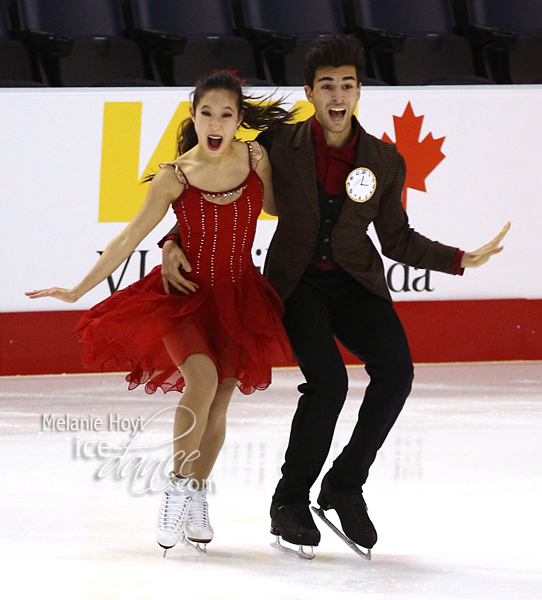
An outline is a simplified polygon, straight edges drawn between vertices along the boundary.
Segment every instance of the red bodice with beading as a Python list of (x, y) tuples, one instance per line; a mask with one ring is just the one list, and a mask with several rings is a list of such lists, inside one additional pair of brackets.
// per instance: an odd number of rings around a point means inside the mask
[(131, 389), (143, 383), (150, 394), (160, 387), (164, 392), (184, 389), (184, 381), (177, 367), (191, 354), (202, 353), (210, 356), (216, 365), (220, 382), (227, 378), (237, 378), (240, 390), (245, 394), (267, 387), (271, 380), (271, 367), (274, 362), (293, 362), (293, 355), (281, 321), (283, 306), (276, 292), (252, 262), (251, 250), (255, 234), (256, 224), (263, 203), (263, 183), (252, 165), (252, 151), (249, 144), (251, 168), (246, 180), (232, 191), (214, 194), (190, 185), (177, 163), (164, 163), (162, 167), (174, 167), (178, 178), (186, 187), (172, 206), (177, 217), (183, 248), (193, 270), (186, 277), (200, 286), (196, 292), (186, 295), (172, 288), (171, 295), (164, 292), (159, 265), (137, 282), (117, 292), (94, 307), (83, 316), (77, 327), (84, 345), (83, 362), (90, 368), (105, 370), (127, 370)]

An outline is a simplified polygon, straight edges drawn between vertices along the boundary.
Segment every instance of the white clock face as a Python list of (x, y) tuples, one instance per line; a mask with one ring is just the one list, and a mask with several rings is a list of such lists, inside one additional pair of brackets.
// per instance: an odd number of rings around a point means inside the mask
[(368, 201), (373, 195), (376, 189), (377, 182), (374, 174), (370, 169), (360, 167), (352, 171), (348, 176), (346, 180), (346, 190), (348, 195), (353, 201), (362, 203)]

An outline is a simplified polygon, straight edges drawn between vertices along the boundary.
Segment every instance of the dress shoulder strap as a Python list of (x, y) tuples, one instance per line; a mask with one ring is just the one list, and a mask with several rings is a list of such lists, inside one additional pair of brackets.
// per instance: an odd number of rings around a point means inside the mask
[(173, 166), (175, 171), (176, 176), (180, 183), (184, 185), (188, 185), (188, 181), (182, 170), (179, 165), (175, 162), (163, 162), (165, 163), (160, 163), (159, 166), (161, 168), (168, 166)]
[(250, 169), (253, 170), (256, 168), (259, 162), (263, 158), (263, 153), (261, 145), (255, 141), (248, 141), (247, 144), (249, 152), (249, 159)]

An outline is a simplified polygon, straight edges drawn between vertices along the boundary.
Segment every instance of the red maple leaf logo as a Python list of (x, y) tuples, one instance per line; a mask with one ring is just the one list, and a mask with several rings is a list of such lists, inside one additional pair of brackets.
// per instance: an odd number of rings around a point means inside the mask
[[(426, 192), (425, 179), (446, 156), (440, 151), (445, 137), (435, 139), (430, 132), (423, 141), (419, 141), (420, 133), (424, 116), (415, 116), (410, 102), (409, 101), (401, 118), (394, 115), (394, 124), (396, 136), (396, 144), (400, 154), (404, 157), (406, 164), (406, 181), (403, 189), (402, 200), (403, 206), (406, 210), (408, 188)], [(394, 143), (385, 132), (382, 139), (387, 142)]]

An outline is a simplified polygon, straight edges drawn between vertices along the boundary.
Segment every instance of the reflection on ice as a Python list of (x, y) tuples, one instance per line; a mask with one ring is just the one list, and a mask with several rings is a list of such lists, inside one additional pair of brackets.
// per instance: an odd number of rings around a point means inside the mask
[[(276, 370), (272, 387), (247, 398), (237, 394), (232, 402), (226, 443), (212, 476), (214, 486), (209, 493), (211, 519), (216, 535), (203, 556), (181, 546), (171, 549), (164, 560), (153, 534), (160, 493), (133, 493), (132, 484), (139, 454), (146, 457), (145, 467), (159, 464), (162, 479), (171, 431), (171, 414), (165, 410), (144, 429), (141, 425), (176, 401), (174, 397), (126, 391), (122, 374), (0, 378), (0, 445), (3, 479), (0, 489), (0, 553), (6, 597), (104, 598), (269, 599), (354, 599), (365, 593), (376, 599), (408, 598), (417, 600), (538, 599), (542, 588), (542, 521), (539, 516), (542, 503), (542, 362), (417, 366), (413, 393), (378, 457), (364, 491), (379, 537), (370, 564), (359, 558), (321, 523), (322, 539), (313, 561), (302, 561), (270, 549), (268, 506), (280, 469), (301, 376), (296, 369)], [(338, 454), (350, 435), (367, 380), (363, 367), (351, 367), (349, 397), (339, 421), (329, 462)], [(43, 416), (101, 419), (102, 427), (73, 430), (43, 426)], [(97, 476), (104, 464), (120, 457), (142, 428), (130, 455), (104, 476)], [(148, 485), (150, 469), (137, 482)], [(319, 481), (312, 492), (315, 500)]]

